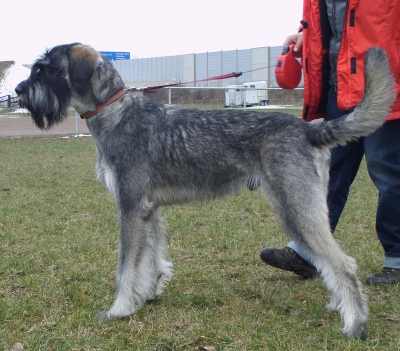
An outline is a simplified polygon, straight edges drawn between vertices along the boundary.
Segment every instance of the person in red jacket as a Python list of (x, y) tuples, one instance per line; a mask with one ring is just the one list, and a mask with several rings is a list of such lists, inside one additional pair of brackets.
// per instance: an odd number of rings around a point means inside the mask
[[(304, 99), (303, 118), (309, 121), (322, 117), (326, 120), (334, 119), (350, 112), (361, 100), (364, 92), (364, 54), (369, 47), (376, 46), (386, 51), (395, 77), (398, 97), (385, 124), (373, 134), (342, 147), (338, 147), (332, 150), (328, 194), (328, 202), (330, 225), (334, 232), (348, 197), (350, 186), (356, 176), (364, 154), (370, 177), (379, 191), (379, 195), (376, 216), (376, 231), (385, 253), (382, 271), (367, 277), (366, 283), (376, 285), (400, 282), (400, 84), (400, 0), (388, 0), (384, 2), (377, 2), (353, 0), (304, 0), (303, 18), (301, 32), (287, 38), (284, 45), (295, 44), (294, 51), (302, 58), (304, 78)], [(260, 252), (261, 259), (269, 265), (292, 272), (305, 278), (316, 277), (318, 273), (299, 243), (292, 242), (282, 249), (267, 247)]]

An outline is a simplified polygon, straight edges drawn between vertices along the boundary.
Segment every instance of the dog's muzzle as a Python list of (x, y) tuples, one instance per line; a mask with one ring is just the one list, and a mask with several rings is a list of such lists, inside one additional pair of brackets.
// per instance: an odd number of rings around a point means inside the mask
[(23, 81), (19, 83), (15, 89), (16, 94), (19, 96), (25, 91), (27, 84), (27, 82), (25, 81)]

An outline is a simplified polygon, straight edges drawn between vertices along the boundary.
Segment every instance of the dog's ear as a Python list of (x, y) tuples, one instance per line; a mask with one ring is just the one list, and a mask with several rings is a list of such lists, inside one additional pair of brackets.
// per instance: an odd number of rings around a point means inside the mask
[(77, 93), (81, 95), (85, 93), (86, 87), (90, 81), (96, 69), (103, 64), (103, 60), (101, 56), (98, 52), (91, 48), (84, 45), (79, 44), (74, 46), (69, 50), (68, 54), (69, 68), (69, 76), (72, 87)]

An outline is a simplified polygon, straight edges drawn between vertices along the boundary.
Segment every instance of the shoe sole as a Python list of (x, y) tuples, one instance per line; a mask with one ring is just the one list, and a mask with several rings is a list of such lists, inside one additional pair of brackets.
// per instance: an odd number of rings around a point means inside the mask
[(314, 269), (304, 268), (299, 268), (298, 266), (294, 269), (292, 265), (289, 265), (282, 261), (276, 260), (269, 260), (261, 255), (260, 254), (261, 259), (267, 264), (276, 268), (285, 270), (293, 273), (305, 279), (310, 279), (315, 278), (319, 276), (318, 272)]

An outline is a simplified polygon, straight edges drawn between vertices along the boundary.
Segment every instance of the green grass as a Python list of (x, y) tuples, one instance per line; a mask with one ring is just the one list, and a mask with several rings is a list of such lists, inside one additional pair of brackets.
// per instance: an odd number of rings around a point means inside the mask
[[(370, 309), (369, 338), (365, 341), (348, 339), (341, 334), (339, 315), (324, 309), (329, 297), (320, 280), (304, 281), (290, 274), (266, 266), (259, 260), (258, 253), (265, 244), (282, 247), (287, 241), (273, 211), (258, 191), (244, 193), (207, 204), (196, 203), (164, 209), (170, 236), (170, 256), (175, 265), (175, 275), (158, 301), (143, 306), (136, 315), (118, 321), (100, 322), (95, 318), (97, 312), (109, 308), (113, 302), (118, 240), (118, 225), (112, 197), (96, 179), (94, 143), (90, 138), (63, 139), (0, 140), (0, 350), (10, 350), (20, 342), (26, 350), (152, 350), (156, 351), (225, 350), (399, 350), (400, 295), (399, 285), (383, 287), (365, 287)], [(363, 165), (351, 192), (350, 200), (335, 235), (344, 249), (358, 260), (362, 281), (368, 275), (381, 269), (383, 253), (375, 234), (374, 219), (377, 194)]]
[(5, 108), (0, 107), (0, 115), (4, 115), (8, 114), (8, 110), (9, 109)]

